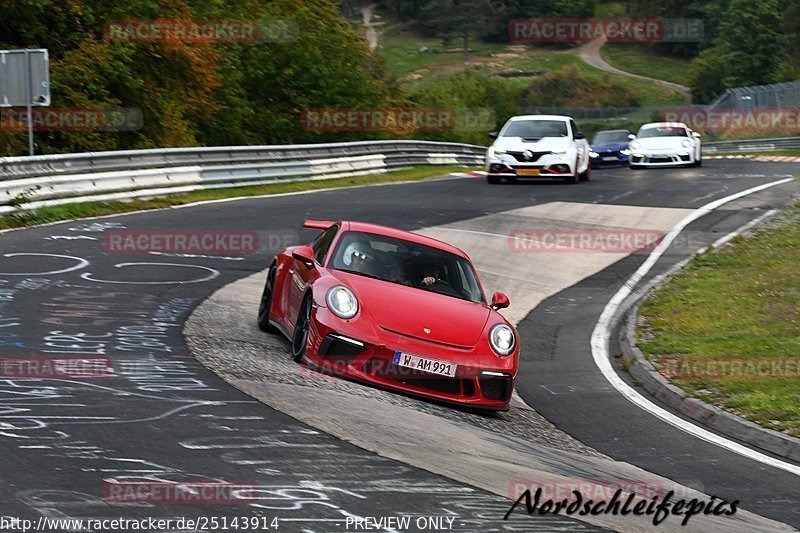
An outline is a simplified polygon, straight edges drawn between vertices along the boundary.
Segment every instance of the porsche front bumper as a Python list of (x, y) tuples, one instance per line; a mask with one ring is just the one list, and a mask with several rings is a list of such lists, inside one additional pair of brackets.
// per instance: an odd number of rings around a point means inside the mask
[(635, 152), (630, 155), (630, 164), (644, 166), (667, 166), (684, 165), (694, 163), (695, 159), (693, 153), (688, 150), (658, 151), (645, 151)]
[[(374, 336), (350, 322), (341, 320), (323, 307), (318, 307), (313, 311), (309, 345), (304, 362), (319, 371), (365, 382), (381, 387), (435, 400), (489, 410), (507, 411), (513, 389), (516, 372), (517, 352), (505, 357), (496, 356), (487, 345), (483, 352), (426, 341), (380, 328), (380, 332)], [(452, 363), (455, 367), (455, 376), (450, 377), (395, 365), (394, 360), (397, 351)]]

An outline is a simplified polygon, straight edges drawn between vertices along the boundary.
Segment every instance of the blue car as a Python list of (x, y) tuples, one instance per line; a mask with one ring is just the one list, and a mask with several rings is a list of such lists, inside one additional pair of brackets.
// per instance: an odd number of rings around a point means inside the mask
[(630, 137), (633, 133), (628, 130), (604, 130), (596, 133), (590, 145), (590, 160), (592, 168), (597, 168), (609, 165), (620, 166), (618, 165), (628, 166), (630, 153), (629, 147)]

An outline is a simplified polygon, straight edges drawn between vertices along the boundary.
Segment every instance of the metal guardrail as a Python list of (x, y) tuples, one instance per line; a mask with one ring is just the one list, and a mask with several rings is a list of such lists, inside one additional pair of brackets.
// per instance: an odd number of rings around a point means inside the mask
[(119, 170), (131, 170), (193, 165), (215, 165), (303, 160), (311, 158), (330, 158), (381, 154), (385, 155), (394, 154), (433, 152), (450, 152), (471, 155), (479, 148), (482, 153), (487, 148), (464, 144), (427, 141), (396, 140), (392, 141), (369, 141), (345, 143), (216, 147), (156, 149), (148, 150), (115, 151), (0, 158), (0, 181), (27, 177), (48, 176)]
[(708, 153), (725, 152), (746, 152), (769, 151), (796, 149), (800, 149), (800, 137), (786, 137), (782, 138), (759, 139), (753, 140), (740, 140), (724, 141), (703, 143), (703, 150)]
[(486, 147), (467, 144), (401, 140), (305, 145), (190, 148), (106, 152), (7, 158), (0, 158), (0, 214), (46, 206), (86, 201), (131, 199), (207, 189), (256, 185), (280, 181), (322, 179), (379, 173), (400, 168), (423, 165), (478, 165), (483, 163)]

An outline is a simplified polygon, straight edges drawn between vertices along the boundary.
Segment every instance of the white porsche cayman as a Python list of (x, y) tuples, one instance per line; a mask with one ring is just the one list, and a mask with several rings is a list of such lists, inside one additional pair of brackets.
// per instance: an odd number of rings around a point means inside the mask
[(699, 167), (702, 161), (702, 155), (700, 134), (693, 131), (683, 123), (669, 122), (643, 124), (636, 136), (631, 136), (630, 148), (630, 169), (646, 167), (682, 165), (682, 166)]

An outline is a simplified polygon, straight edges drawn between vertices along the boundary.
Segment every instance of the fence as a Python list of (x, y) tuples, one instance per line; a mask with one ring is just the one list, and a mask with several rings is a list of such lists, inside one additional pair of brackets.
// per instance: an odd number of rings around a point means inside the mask
[(708, 106), (710, 110), (739, 110), (795, 108), (800, 107), (800, 80), (796, 81), (767, 85), (734, 88), (727, 90)]

